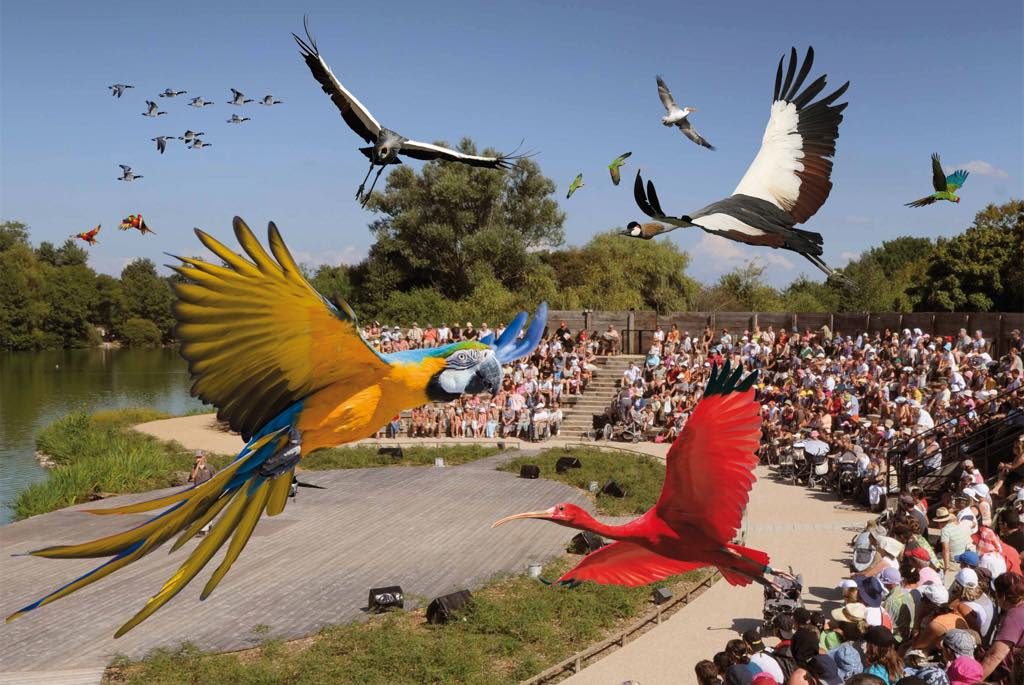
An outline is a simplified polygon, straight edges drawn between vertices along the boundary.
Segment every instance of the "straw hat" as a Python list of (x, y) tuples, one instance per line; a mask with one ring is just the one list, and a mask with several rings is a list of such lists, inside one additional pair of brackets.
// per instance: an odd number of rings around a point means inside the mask
[(833, 619), (839, 622), (855, 623), (866, 622), (867, 618), (867, 607), (861, 603), (857, 602), (848, 604), (832, 611), (831, 615)]
[(933, 520), (934, 523), (944, 523), (955, 520), (956, 517), (950, 513), (949, 509), (945, 507), (939, 507), (936, 512), (935, 518)]

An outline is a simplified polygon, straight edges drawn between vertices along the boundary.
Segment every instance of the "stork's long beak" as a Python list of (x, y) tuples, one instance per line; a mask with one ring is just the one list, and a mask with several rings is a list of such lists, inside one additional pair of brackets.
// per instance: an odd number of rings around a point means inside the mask
[(497, 521), (492, 524), (492, 529), (512, 520), (535, 518), (540, 519), (549, 519), (554, 516), (555, 510), (553, 507), (546, 510), (520, 513), (503, 518)]

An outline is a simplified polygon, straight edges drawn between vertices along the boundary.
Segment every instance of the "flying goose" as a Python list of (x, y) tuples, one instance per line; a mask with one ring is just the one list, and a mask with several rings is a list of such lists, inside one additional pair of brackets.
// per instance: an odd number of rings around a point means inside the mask
[(201, 108), (210, 105), (215, 104), (211, 101), (206, 101), (201, 97), (195, 97), (190, 100), (189, 105), (194, 107)]
[(205, 132), (195, 132), (189, 129), (185, 131), (183, 135), (178, 137), (178, 139), (188, 143), (200, 136), (205, 134)]
[(166, 111), (158, 111), (158, 107), (156, 103), (152, 101), (146, 100), (148, 110), (141, 115), (149, 117), (154, 117), (166, 114)]
[(232, 114), (230, 118), (227, 120), (227, 123), (238, 124), (251, 120), (249, 117), (241, 117), (236, 114)]
[(197, 137), (192, 139), (190, 149), (200, 149), (211, 146), (212, 144), (204, 142), (204, 141)]
[(134, 174), (131, 167), (123, 164), (118, 164), (122, 170), (122, 176), (116, 180), (127, 181), (133, 181), (144, 177), (141, 175)]
[(270, 93), (260, 100), (260, 104), (263, 105), (270, 106), (283, 103), (279, 100), (275, 100)]
[(134, 88), (134, 86), (132, 85), (118, 83), (107, 87), (112, 91), (112, 96), (119, 98), (123, 95), (126, 89)]
[(238, 106), (249, 103), (254, 101), (251, 99), (245, 99), (245, 94), (231, 87), (232, 99), (228, 101), (228, 104), (238, 105)]
[(157, 149), (160, 154), (164, 154), (166, 147), (167, 140), (173, 140), (175, 136), (158, 136), (150, 140), (155, 141)]
[(184, 90), (176, 91), (170, 88), (166, 88), (162, 93), (159, 93), (159, 97), (173, 98), (188, 92)]

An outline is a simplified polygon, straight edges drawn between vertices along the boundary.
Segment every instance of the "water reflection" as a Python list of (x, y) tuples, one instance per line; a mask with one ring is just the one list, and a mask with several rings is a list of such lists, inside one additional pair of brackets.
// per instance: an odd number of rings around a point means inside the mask
[(28, 484), (43, 477), (44, 473), (34, 459), (35, 435), (48, 423), (74, 409), (96, 410), (135, 406), (151, 407), (163, 411), (180, 414), (203, 405), (189, 395), (190, 382), (185, 361), (172, 349), (143, 350), (89, 349), (36, 352), (18, 352), (0, 353), (0, 524), (10, 520), (10, 504), (18, 492)]

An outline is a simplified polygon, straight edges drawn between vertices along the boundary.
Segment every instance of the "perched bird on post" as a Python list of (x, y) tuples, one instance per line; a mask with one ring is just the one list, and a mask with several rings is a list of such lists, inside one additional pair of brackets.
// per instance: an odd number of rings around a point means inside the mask
[(625, 160), (631, 156), (632, 152), (626, 152), (613, 160), (608, 166), (611, 178), (614, 185), (619, 185), (621, 179), (620, 176), (620, 168), (625, 165)]
[[(125, 514), (164, 510), (147, 521), (116, 534), (84, 543), (47, 547), (30, 553), (47, 558), (110, 558), (105, 563), (7, 617), (8, 622), (84, 587), (142, 558), (176, 536), (171, 552), (181, 547), (211, 522), (212, 527), (160, 590), (114, 636), (122, 636), (168, 602), (202, 570), (230, 538), (227, 550), (199, 597), (207, 600), (242, 552), (264, 511), (273, 517), (286, 507), (296, 467), (311, 452), (369, 437), (401, 411), (430, 402), (450, 402), (465, 394), (498, 393), (503, 377), (503, 365), (532, 353), (545, 330), (547, 307), (542, 303), (521, 339), (527, 315), (521, 312), (499, 337), (381, 355), (363, 339), (352, 308), (325, 298), (308, 283), (273, 222), (268, 227), (269, 253), (240, 218), (234, 218), (235, 234), (244, 255), (197, 229), (197, 237), (217, 257), (213, 261), (177, 256), (174, 313), (181, 354), (189, 364), (193, 394), (218, 408), (218, 418), (240, 433), (246, 445), (234, 461), (207, 481), (164, 497), (107, 509), (88, 509), (94, 514)], [(295, 579), (280, 579), (282, 593)]]
[(695, 143), (711, 150), (716, 149), (696, 131), (689, 120), (687, 115), (698, 110), (691, 107), (680, 108), (675, 101), (670, 91), (661, 76), (656, 76), (660, 100), (668, 113), (661, 119), (664, 126), (670, 127), (675, 126), (688, 138)]
[(583, 174), (579, 172), (570, 185), (566, 197), (568, 200), (577, 190), (585, 185), (583, 181)]
[(919, 207), (929, 205), (941, 200), (959, 203), (960, 199), (955, 193), (964, 183), (969, 174), (966, 170), (958, 170), (947, 176), (941, 166), (939, 154), (935, 152), (931, 158), (932, 162), (933, 186), (936, 192), (928, 196), (919, 199), (905, 205), (911, 207)]
[[(707, 232), (751, 245), (785, 249), (799, 253), (827, 275), (835, 273), (821, 258), (823, 238), (819, 233), (794, 228), (796, 224), (805, 223), (823, 205), (832, 188), (831, 175), (836, 139), (847, 103), (833, 104), (848, 89), (849, 81), (825, 98), (812, 102), (826, 87), (826, 76), (822, 75), (800, 92), (813, 63), (813, 49), (809, 48), (797, 75), (798, 57), (794, 47), (783, 81), (784, 56), (779, 61), (770, 116), (760, 150), (731, 196), (686, 215), (670, 216), (663, 211), (653, 183), (648, 181), (645, 189), (641, 176), (637, 174), (634, 189), (635, 201), (646, 215), (677, 228), (696, 227)], [(635, 237), (652, 238), (641, 231)], [(628, 236), (637, 222), (630, 222)]]
[[(462, 163), (477, 167), (507, 169), (518, 159), (528, 156), (515, 154), (492, 156), (472, 155), (442, 146), (409, 139), (381, 125), (361, 102), (340, 83), (319, 53), (317, 44), (311, 36), (307, 20), (304, 24), (308, 42), (293, 34), (304, 60), (313, 76), (332, 100), (346, 123), (354, 132), (371, 145), (358, 149), (370, 160), (370, 168), (356, 192), (356, 197), (364, 206), (382, 172), (389, 165), (402, 164), (399, 154), (421, 160), (442, 160)], [(365, 184), (374, 167), (380, 167), (368, 191), (364, 193)]]
[(589, 554), (558, 580), (569, 583), (591, 580), (601, 584), (640, 586), (705, 566), (716, 566), (730, 585), (747, 585), (752, 581), (771, 586), (770, 576), (778, 574), (769, 567), (769, 556), (763, 552), (731, 543), (739, 528), (755, 478), (761, 432), (761, 418), (752, 387), (758, 375), (756, 371), (741, 379), (742, 367), (732, 370), (727, 360), (721, 371), (714, 365), (702, 398), (667, 454), (665, 482), (656, 505), (634, 521), (615, 526), (600, 523), (582, 508), (570, 503), (560, 503), (548, 509), (512, 515), (493, 523), (494, 528), (513, 520), (534, 518), (597, 534), (616, 541)]

